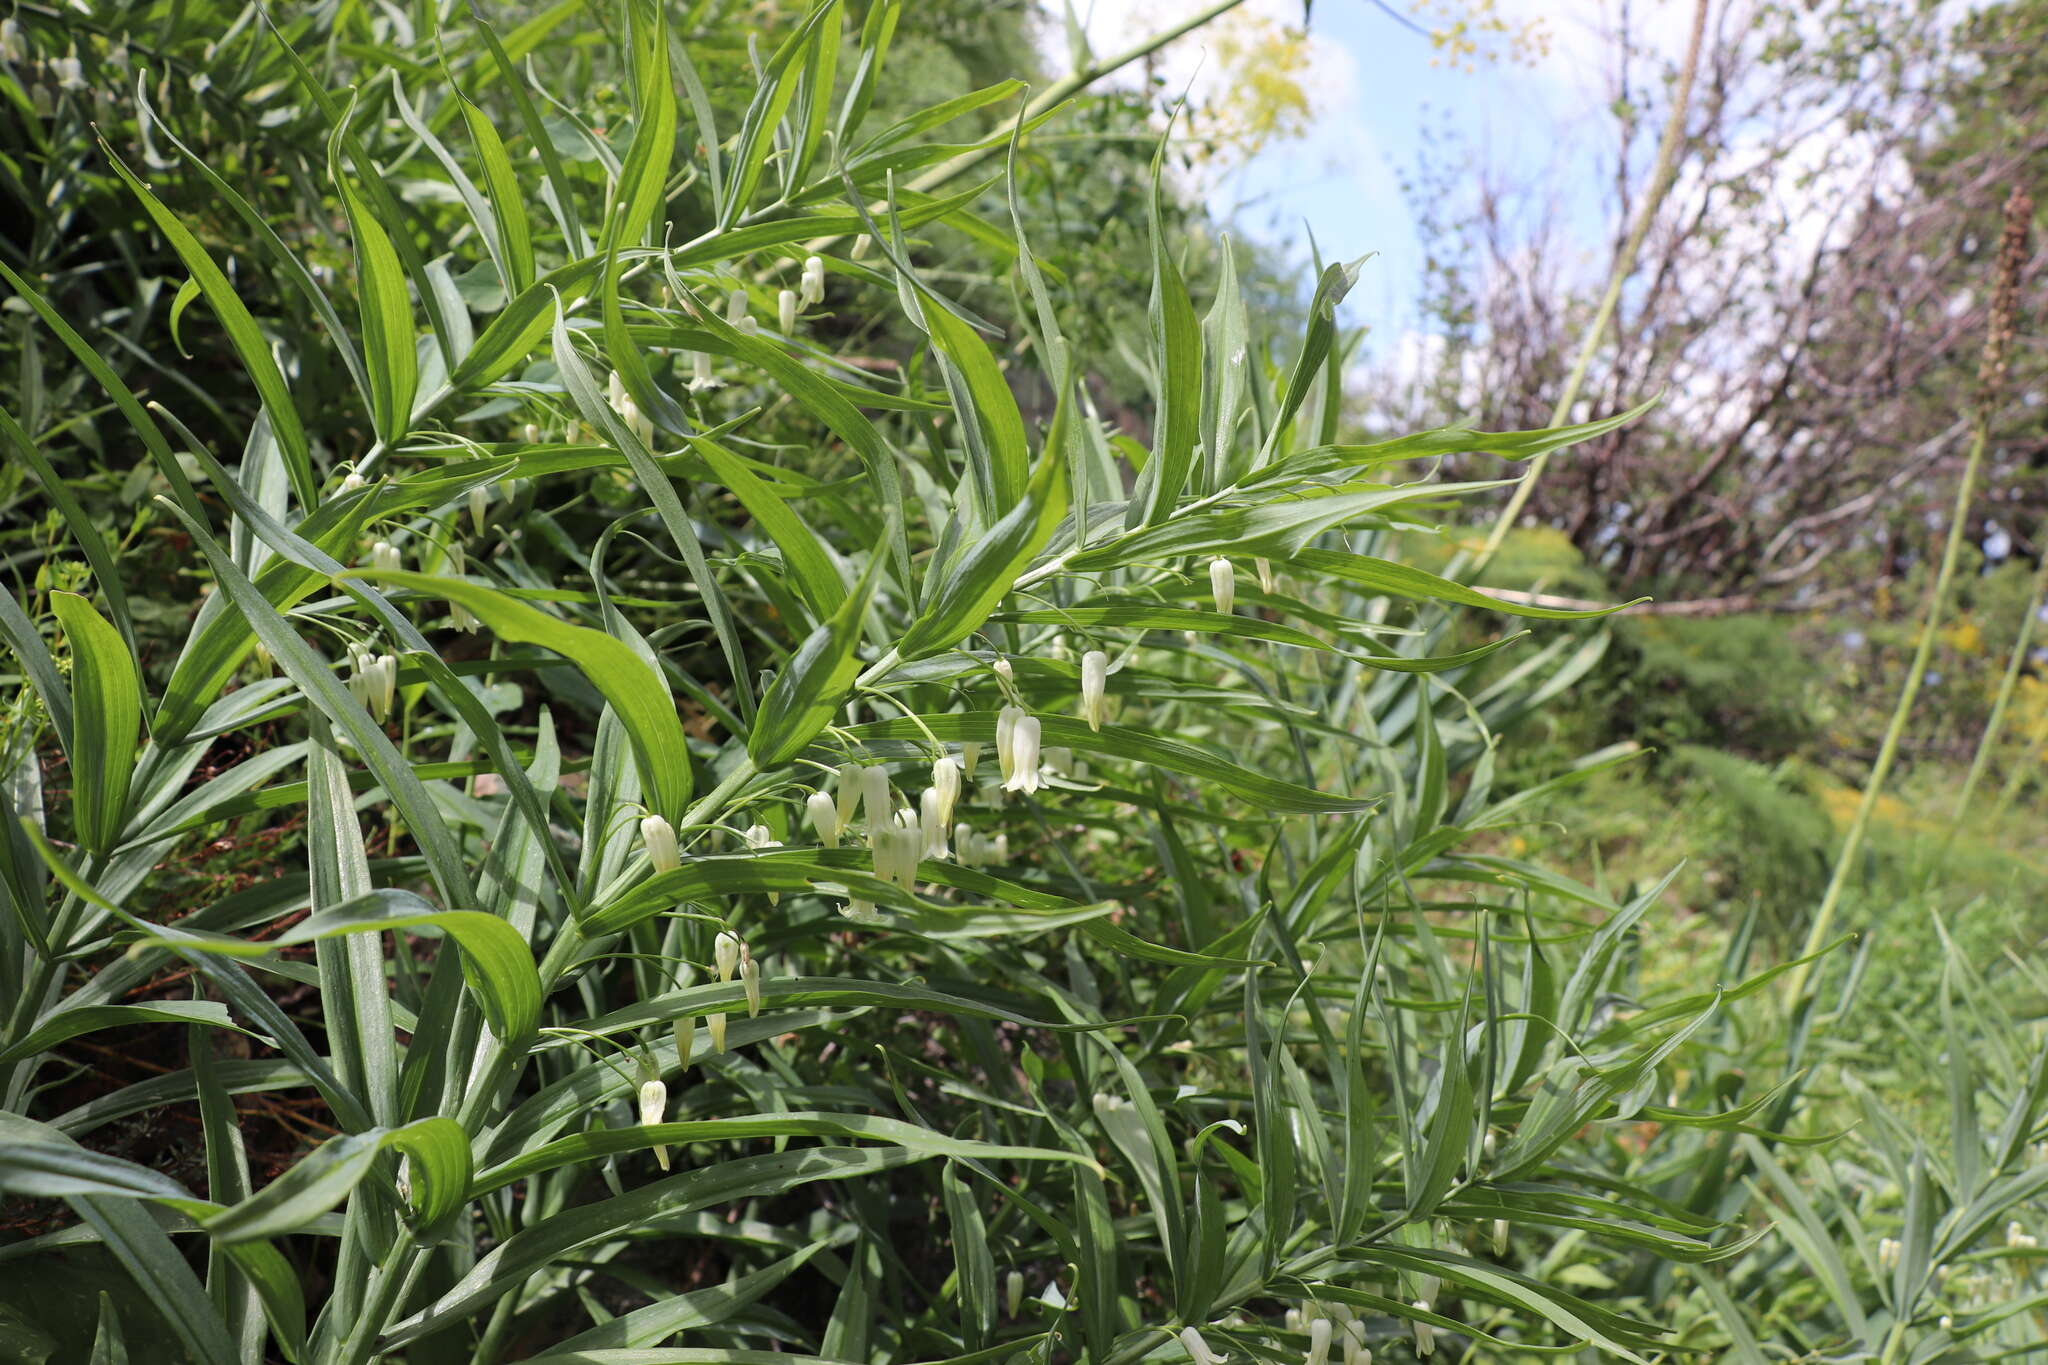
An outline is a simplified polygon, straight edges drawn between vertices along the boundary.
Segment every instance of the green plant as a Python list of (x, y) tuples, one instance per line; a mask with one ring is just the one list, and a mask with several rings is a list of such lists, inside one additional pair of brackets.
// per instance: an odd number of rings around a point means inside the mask
[[(79, 1219), (0, 1247), (11, 1266), (100, 1247), (129, 1285), (94, 1306), (99, 1356), (173, 1340), (195, 1361), (674, 1361), (1192, 1357), (1597, 1348), (1635, 1360), (1667, 1346), (1672, 1324), (1616, 1278), (1546, 1274), (1591, 1248), (1648, 1265), (1717, 1263), (1753, 1244), (1730, 1209), (1684, 1207), (1611, 1159), (1641, 1125), (1711, 1139), (1754, 1122), (1767, 1101), (1687, 1073), (1695, 1041), (1775, 971), (1630, 999), (1636, 953), (1662, 886), (1621, 902), (1486, 844), (1625, 754), (1601, 754), (1546, 783), (1495, 790), (1497, 737), (1591, 666), (1580, 641), (1452, 643), (1451, 609), (1555, 620), (1404, 563), (1403, 540), (1490, 483), (1390, 482), (1401, 462), (1459, 450), (1529, 460), (1625, 420), (1536, 432), (1433, 431), (1362, 447), (1338, 439), (1345, 265), (1325, 270), (1298, 339), (1256, 337), (1228, 262), (1198, 317), (1150, 187), (1151, 446), (1104, 430), (1014, 193), (900, 182), (1022, 139), (1001, 124), (965, 151), (927, 136), (999, 97), (970, 93), (874, 133), (865, 116), (900, 9), (876, 4), (857, 30), (829, 0), (776, 36), (737, 126), (719, 120), (664, 12), (634, 2), (568, 29), (563, 5), (508, 33), (435, 9), (244, 18), (211, 56), (225, 70), (274, 72), (323, 148), (296, 220), (272, 221), (151, 108), (91, 172), (141, 207), (132, 242), (188, 279), (168, 313), (209, 359), (183, 364), (139, 327), (140, 369), (107, 362), (101, 318), (74, 318), (24, 271), (3, 265), (28, 352), (57, 346), (99, 396), (39, 394), (0, 432), (53, 514), (20, 602), (0, 599), (0, 630), (22, 674), (5, 729), (10, 821), (0, 841), (0, 1190)], [(146, 460), (149, 527), (201, 590), (181, 642), (155, 651), (143, 604), (173, 594), (64, 478), (52, 449), (83, 440), (65, 405), (105, 401)], [(1028, 304), (1018, 340), (1055, 404), (1029, 423), (977, 315), (924, 267), (925, 235), (961, 233)], [(177, 1106), (195, 1118), (201, 1161), (186, 1179), (106, 1149), (115, 1124)], [(816, 311), (896, 312), (923, 343), (873, 368), (813, 338)], [(325, 1128), (299, 1150), (251, 1152), (236, 1127), (244, 1099), (301, 1101)], [(136, 169), (173, 152), (239, 229), (208, 241)], [(518, 62), (559, 30), (600, 81), (586, 103), (548, 103)], [(183, 1064), (132, 1082), (76, 1063), (91, 1038), (180, 1038)], [(223, 892), (163, 864), (268, 838), (271, 876)], [(207, 410), (241, 450), (233, 465), (175, 411), (224, 356), (246, 376)], [(126, 374), (162, 376), (170, 401), (145, 404)], [(282, 286), (244, 298), (244, 255)]]

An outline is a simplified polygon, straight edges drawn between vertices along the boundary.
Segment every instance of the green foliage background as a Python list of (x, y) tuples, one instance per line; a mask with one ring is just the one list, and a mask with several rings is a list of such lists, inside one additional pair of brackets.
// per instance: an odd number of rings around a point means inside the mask
[[(1683, 748), (1653, 769), (1565, 705), (1616, 648), (1663, 660), (1682, 691), (1636, 713), (1680, 741), (1742, 628), (1678, 646), (1468, 587), (1439, 530), (1499, 481), (1444, 482), (1431, 462), (1453, 452), (1513, 468), (1633, 416), (1552, 432), (1429, 431), (1364, 445), (1343, 428), (1347, 265), (1295, 292), (1165, 192), (1139, 100), (1087, 97), (1046, 123), (1020, 114), (1022, 11), (968, 7), (566, 4), (537, 8), (154, 5), (14, 10), (0, 52), (5, 280), (7, 649), (0, 938), (0, 1359), (635, 1362), (1296, 1360), (1555, 1354), (1988, 1359), (2037, 1344), (2047, 1068), (2038, 1024), (1978, 941), (1943, 943), (1937, 985), (1860, 943), (1830, 945), (1827, 998), (1791, 1018), (1779, 1000), (1788, 930), (1762, 913), (1763, 874), (1733, 915), (1679, 924), (1663, 899), (1672, 874), (1572, 876), (1537, 850), (1561, 804), (1653, 772), (1755, 792), (1729, 839), (1786, 868), (1823, 832), (1755, 760)], [(1781, 732), (1783, 700), (1748, 695), (1761, 735)], [(959, 823), (917, 817), (957, 777)]]

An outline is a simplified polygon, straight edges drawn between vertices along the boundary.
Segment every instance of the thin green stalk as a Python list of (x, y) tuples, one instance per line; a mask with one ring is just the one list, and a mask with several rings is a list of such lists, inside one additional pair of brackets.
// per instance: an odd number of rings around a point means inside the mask
[(1962, 825), (1975, 789), (1985, 770), (2003, 726), (2005, 715), (2030, 648), (2034, 626), (2044, 605), (2048, 603), (2048, 554), (2044, 554), (2037, 569), (2025, 613), (1993, 706), (1956, 803), (1949, 842), (1953, 842)]
[[(1870, 818), (1895, 758), (1911, 709), (1925, 674), (1946, 606), (1965, 531), (1976, 482), (2006, 373), (2006, 354), (2015, 330), (2017, 286), (2033, 211), (2032, 200), (2016, 185), (2003, 208), (2005, 219), (1978, 387), (1970, 448), (1957, 490), (1939, 571), (1931, 590), (1916, 650), (1876, 759), (1800, 957), (1810, 959), (1829, 934), (1851, 866), (1859, 853)], [(1811, 963), (1803, 960), (1791, 978), (1788, 997), (1795, 1017), (1805, 1002)]]
[[(1967, 516), (1988, 436), (1986, 422), (1978, 422), (1956, 495), (1951, 521), (1936, 580), (1931, 590), (1916, 649), (1873, 767), (1834, 866), (1833, 872), (1801, 953), (1802, 957), (1815, 953), (1828, 935), (1851, 868), (1860, 852), (1867, 827), (1894, 761), (1913, 705), (1923, 681), (1946, 606), (1967, 523)], [(1811, 963), (1801, 963), (1790, 980), (1790, 996), (1795, 1008), (1807, 989)]]
[[(1549, 426), (1563, 426), (1578, 397), (1592, 357), (1601, 344), (1627, 280), (1633, 275), (1640, 249), (1675, 178), (1708, 7), (1708, 0), (1696, 0), (1687, 50), (1678, 74), (1673, 103), (1661, 136), (1652, 178), (1629, 234), (1615, 260), (1604, 292), (1549, 419)], [(1525, 508), (1549, 461), (1547, 452), (1532, 459), (1492, 529), (1472, 569), (1475, 578), (1486, 567)]]

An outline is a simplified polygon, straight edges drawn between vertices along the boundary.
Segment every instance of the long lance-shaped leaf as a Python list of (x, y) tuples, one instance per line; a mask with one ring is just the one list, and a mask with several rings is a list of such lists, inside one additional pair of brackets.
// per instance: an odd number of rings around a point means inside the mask
[(347, 737), (379, 777), (421, 849), (442, 898), (454, 908), (474, 905), (474, 890), (454, 839), (426, 789), (385, 733), (334, 674), (331, 664), (317, 654), (262, 596), (213, 537), (174, 507), (211, 567), (224, 596), (245, 619), (281, 667)]
[(122, 1005), (89, 1005), (56, 1011), (44, 1016), (42, 1022), (16, 1043), (0, 1050), (0, 1065), (37, 1055), (73, 1038), (106, 1029), (150, 1023), (196, 1023), (231, 1029), (236, 1029), (224, 1007), (215, 1002), (165, 1001), (154, 1004)]
[(753, 473), (739, 457), (709, 437), (687, 436), (689, 442), (717, 480), (733, 492), (750, 515), (775, 544), (798, 594), (821, 622), (833, 616), (848, 595), (846, 586), (818, 536), (775, 488)]
[(99, 383), (141, 439), (159, 473), (164, 477), (177, 504), (196, 520), (205, 516), (197, 495), (162, 430), (120, 376), (116, 374), (96, 348), (55, 310), (46, 297), (1, 260), (0, 277), (20, 296), (62, 342), (81, 366)]
[(542, 990), (529, 945), (507, 922), (483, 911), (443, 911), (410, 892), (388, 888), (372, 890), (312, 915), (272, 939), (252, 940), (189, 931), (175, 939), (143, 939), (149, 945), (241, 957), (263, 957), (278, 949), (343, 935), (394, 932), (418, 926), (438, 930), (454, 941), (462, 957), (464, 971), (495, 1035), (512, 1046), (528, 1038), (538, 1019)]
[(984, 623), (1037, 555), (1045, 548), (1066, 513), (1069, 497), (1066, 462), (1063, 453), (1049, 445), (1040, 457), (1021, 502), (986, 532), (956, 561), (897, 647), (901, 658), (913, 661), (957, 644)]
[(343, 133), (354, 113), (353, 99), (330, 138), (328, 156), (329, 177), (338, 192), (355, 251), (361, 326), (372, 405), (372, 418), (379, 441), (387, 446), (398, 444), (408, 429), (420, 377), (411, 308), (407, 293), (405, 268), (385, 228), (345, 174), (340, 164)]
[(1167, 146), (1163, 138), (1153, 158), (1147, 207), (1152, 266), (1152, 290), (1148, 310), (1152, 344), (1153, 389), (1157, 408), (1155, 445), (1127, 511), (1127, 525), (1133, 528), (1162, 522), (1170, 516), (1187, 485), (1200, 425), (1202, 378), (1202, 334), (1184, 281), (1167, 247), (1162, 219), (1161, 174)]
[(126, 592), (113, 556), (104, 538), (64, 479), (60, 478), (29, 433), (6, 411), (0, 408), (0, 433), (33, 475), (59, 513), (93, 571), (95, 583), (106, 597), (113, 624), (131, 657), (137, 652)]
[(318, 480), (312, 465), (309, 444), (293, 398), (269, 346), (236, 288), (180, 219), (165, 207), (104, 140), (103, 152), (190, 273), (223, 328), (261, 398), (292, 483), (294, 493), (303, 508), (312, 509), (319, 503)]
[(720, 227), (734, 227), (749, 209), (769, 155), (774, 146), (774, 134), (796, 94), (797, 78), (803, 69), (798, 57), (823, 39), (825, 20), (837, 18), (838, 0), (824, 0), (781, 43), (762, 70), (760, 83), (745, 113), (735, 146), (726, 196), (719, 219)]
[(104, 857), (116, 844), (127, 814), (129, 788), (141, 726), (141, 694), (135, 662), (120, 634), (76, 594), (59, 592), (52, 595), (53, 608), (64, 630), (72, 658), (72, 735), (68, 750), (73, 778), (73, 812), (83, 844), (93, 853)]
[(492, 1249), (434, 1303), (397, 1324), (379, 1343), (385, 1350), (393, 1349), (468, 1317), (525, 1282), (535, 1272), (581, 1247), (699, 1210), (745, 1199), (768, 1199), (814, 1182), (859, 1179), (928, 1158), (926, 1154), (904, 1148), (824, 1147), (734, 1159), (703, 1170), (679, 1174), (607, 1200), (554, 1215), (516, 1233)]
[(661, 814), (679, 820), (694, 788), (685, 735), (664, 678), (628, 645), (602, 632), (555, 618), (494, 588), (481, 584), (400, 570), (360, 570), (350, 577), (403, 587), (421, 595), (454, 602), (466, 608), (503, 640), (540, 646), (573, 661), (618, 713), (632, 741), (636, 762)]
[(209, 953), (186, 954), (182, 940), (192, 931), (145, 922), (111, 900), (72, 869), (31, 820), (24, 816), (19, 824), (44, 863), (67, 890), (145, 936), (162, 937), (214, 984), (229, 1004), (254, 1024), (310, 1079), (344, 1126), (358, 1131), (372, 1126), (371, 1116), (358, 1097), (341, 1084), (326, 1061), (310, 1045), (292, 1020), (235, 963), (214, 961)]
[(571, 339), (565, 315), (558, 309), (554, 320), (552, 353), (559, 373), (583, 419), (605, 434), (610, 443), (624, 454), (695, 581), (717, 636), (744, 723), (751, 723), (756, 704), (752, 682), (731, 607), (705, 556), (702, 544), (670, 477), (656, 464), (641, 435), (622, 419), (603, 398)]
[(884, 558), (887, 533), (878, 543), (858, 584), (831, 616), (815, 628), (786, 663), (764, 697), (749, 740), (749, 753), (764, 771), (794, 759), (823, 731), (850, 694), (860, 667), (856, 651)]
[(1026, 1160), (1094, 1164), (1089, 1156), (1059, 1149), (991, 1143), (950, 1137), (916, 1124), (874, 1116), (831, 1113), (797, 1112), (769, 1115), (663, 1123), (623, 1129), (601, 1129), (558, 1139), (477, 1175), (469, 1193), (472, 1199), (546, 1171), (627, 1152), (648, 1150), (661, 1145), (813, 1136), (878, 1142), (903, 1147), (923, 1154), (989, 1160)]
[(675, 94), (670, 76), (669, 47), (664, 5), (655, 4), (650, 11), (637, 2), (627, 4), (627, 38), (639, 73), (633, 137), (615, 186), (613, 203), (604, 225), (603, 250), (614, 251), (623, 243), (638, 243), (658, 219), (675, 144), (677, 117)]
[[(1380, 798), (1330, 795), (1256, 772), (1220, 756), (1168, 736), (1133, 726), (1105, 725), (1098, 733), (1081, 721), (1070, 717), (1040, 716), (1042, 742), (1048, 746), (1063, 746), (1094, 758), (1149, 764), (1200, 782), (1212, 783), (1270, 811), (1293, 813), (1335, 813), (1367, 809)], [(844, 732), (853, 742), (923, 744), (928, 736), (947, 743), (965, 742), (994, 743), (997, 715), (993, 710), (958, 714), (923, 715), (914, 722), (903, 717), (851, 726)]]
[(1308, 326), (1301, 351), (1281, 397), (1254, 465), (1265, 465), (1277, 441), (1300, 408), (1330, 352), (1336, 334), (1335, 309), (1357, 281), (1365, 257), (1350, 262), (1332, 264), (1323, 270), (1310, 304)]

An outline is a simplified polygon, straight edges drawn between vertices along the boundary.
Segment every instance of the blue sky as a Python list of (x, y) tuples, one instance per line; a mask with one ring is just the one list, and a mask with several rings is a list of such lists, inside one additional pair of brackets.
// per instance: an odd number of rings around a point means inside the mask
[[(1318, 109), (1304, 137), (1273, 144), (1208, 186), (1212, 207), (1250, 237), (1295, 247), (1304, 261), (1311, 230), (1326, 259), (1373, 254), (1347, 307), (1351, 322), (1370, 324), (1373, 349), (1385, 348), (1412, 329), (1421, 250), (1410, 205), (1399, 188), (1425, 148), (1425, 131), (1448, 132), (1498, 166), (1574, 190), (1570, 201), (1591, 205), (1590, 183), (1606, 160), (1608, 130), (1602, 126), (1601, 0), (1497, 0), (1510, 23), (1539, 13), (1551, 38), (1550, 51), (1532, 63), (1481, 61), (1474, 72), (1432, 63), (1432, 43), (1370, 0), (1316, 0), (1309, 29), (1314, 57), (1307, 84)], [(1201, 7), (1196, 0), (1093, 0), (1078, 0), (1098, 54), (1114, 50)], [(1165, 52), (1161, 70), (1175, 89), (1193, 76), (1197, 99), (1219, 74), (1209, 40), (1198, 30)], [(1245, 9), (1257, 19), (1299, 23), (1300, 0), (1252, 0)], [(1652, 1), (1637, 18), (1653, 30), (1684, 21), (1676, 0)], [(1589, 249), (1600, 241), (1604, 227), (1589, 206), (1582, 214)], [(1406, 0), (1389, 0), (1404, 15)]]

